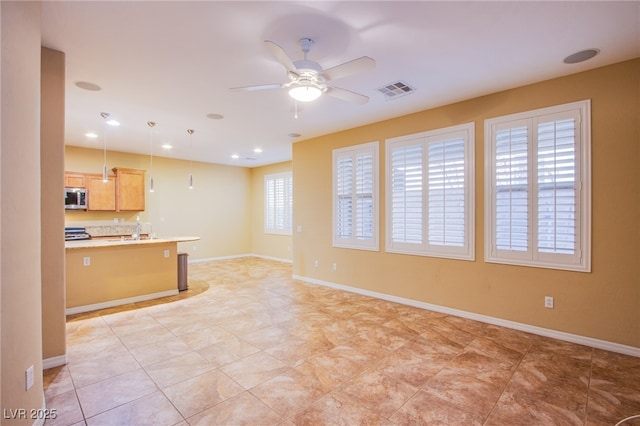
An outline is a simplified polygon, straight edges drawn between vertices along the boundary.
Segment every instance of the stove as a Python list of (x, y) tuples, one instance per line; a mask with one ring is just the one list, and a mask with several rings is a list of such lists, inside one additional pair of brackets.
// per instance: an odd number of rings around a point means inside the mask
[(77, 227), (65, 227), (65, 241), (82, 240), (86, 240), (91, 238), (91, 235), (86, 232), (85, 228)]

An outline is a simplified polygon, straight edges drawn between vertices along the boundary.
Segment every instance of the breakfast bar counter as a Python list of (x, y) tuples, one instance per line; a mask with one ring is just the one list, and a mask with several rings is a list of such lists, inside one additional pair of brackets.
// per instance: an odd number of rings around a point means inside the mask
[(79, 313), (178, 294), (178, 265), (177, 246), (178, 242), (195, 241), (200, 237), (179, 237), (139, 239), (126, 238), (102, 238), (86, 240), (66, 241), (66, 315)]

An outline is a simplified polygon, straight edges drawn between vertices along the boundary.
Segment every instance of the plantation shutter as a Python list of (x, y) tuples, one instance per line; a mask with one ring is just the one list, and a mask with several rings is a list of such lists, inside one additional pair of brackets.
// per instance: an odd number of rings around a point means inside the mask
[(283, 174), (265, 175), (265, 232), (290, 234), (292, 230), (293, 192), (293, 183), (291, 173), (281, 173)]
[(529, 134), (529, 129), (527, 125), (498, 130), (496, 135), (495, 150), (495, 242), (497, 250), (507, 250), (527, 252), (529, 248), (529, 182), (528, 178), (529, 162), (528, 148)]
[(461, 247), (465, 246), (465, 142), (463, 138), (453, 139), (428, 143), (428, 187), (427, 191), (428, 201), (428, 241), (430, 245)]
[(391, 228), (391, 236), (392, 244), (413, 244), (422, 245), (424, 237), (423, 222), (423, 150), (421, 144), (396, 146), (391, 149)]

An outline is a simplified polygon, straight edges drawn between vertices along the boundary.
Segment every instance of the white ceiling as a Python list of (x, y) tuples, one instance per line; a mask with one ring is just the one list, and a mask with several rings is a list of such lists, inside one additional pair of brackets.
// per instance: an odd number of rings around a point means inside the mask
[[(499, 2), (357, 1), (286, 2), (282, 1), (172, 1), (43, 1), (42, 6), (42, 45), (66, 53), (66, 144), (103, 149), (103, 138), (87, 139), (88, 130), (103, 135), (104, 127), (100, 112), (109, 112), (122, 126), (107, 129), (107, 148), (113, 150), (149, 155), (151, 139), (146, 121), (156, 121), (153, 136), (154, 155), (199, 161), (251, 167), (290, 160), (293, 142), (568, 74), (640, 57), (640, 1)], [(377, 68), (333, 82), (336, 86), (370, 96), (370, 101), (362, 106), (326, 96), (300, 107), (297, 120), (294, 116), (294, 104), (284, 89), (244, 92), (230, 92), (231, 87), (287, 82), (286, 69), (271, 55), (263, 40), (278, 42), (293, 61), (303, 59), (298, 40), (307, 36), (316, 42), (308, 57), (326, 68), (366, 55), (376, 60)], [(400, 80), (416, 88), (415, 93), (387, 101), (377, 89)], [(600, 49), (599, 55), (588, 61), (570, 66), (562, 62), (566, 56), (590, 47)], [(99, 84), (101, 91), (86, 91), (75, 86), (78, 81)], [(206, 114), (221, 114), (224, 119), (209, 119)], [(174, 147), (167, 152), (160, 146), (168, 142)], [(185, 130), (196, 130), (191, 139)], [(264, 152), (255, 154), (253, 148), (261, 148)], [(288, 136), (298, 132), (300, 139)]]

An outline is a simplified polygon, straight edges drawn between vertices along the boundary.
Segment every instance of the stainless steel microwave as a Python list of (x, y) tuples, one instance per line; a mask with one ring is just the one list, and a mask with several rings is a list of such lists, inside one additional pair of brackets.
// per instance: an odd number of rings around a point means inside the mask
[(87, 198), (88, 193), (85, 188), (75, 188), (65, 187), (65, 209), (76, 210), (86, 210), (87, 208), (88, 196)]

